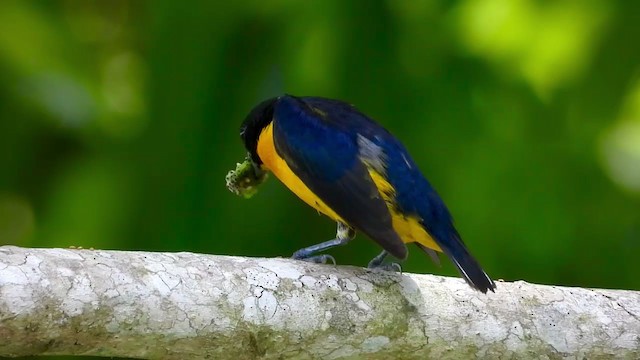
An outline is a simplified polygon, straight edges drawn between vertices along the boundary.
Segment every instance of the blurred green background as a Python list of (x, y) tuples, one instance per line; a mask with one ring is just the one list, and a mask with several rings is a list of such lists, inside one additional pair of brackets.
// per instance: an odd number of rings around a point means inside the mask
[[(639, 26), (640, 2), (600, 0), (328, 1), (253, 1), (231, 2), (125, 1), (0, 1), (0, 243), (30, 247), (69, 247), (195, 252), (255, 256), (289, 256), (295, 249), (332, 238), (335, 224), (304, 205), (272, 177), (250, 201), (232, 195), (224, 186), (225, 173), (245, 156), (237, 129), (251, 107), (264, 98), (284, 93), (332, 97), (349, 101), (379, 121), (403, 141), (448, 204), (469, 247), (493, 278), (575, 286), (640, 289), (640, 65)], [(365, 265), (379, 250), (371, 241), (360, 239), (332, 252), (340, 264)], [(417, 250), (404, 265), (404, 271), (457, 275), (448, 261), (439, 269)]]
[[(239, 125), (251, 107), (264, 98), (284, 93), (332, 97), (349, 101), (380, 122), (402, 140), (451, 209), (464, 239), (491, 277), (572, 286), (640, 289), (640, 51), (639, 2), (622, 0), (304, 1), (179, 2), (175, 1), (5, 1), (0, 4), (0, 243), (31, 247), (69, 247), (195, 252), (255, 256), (288, 256), (296, 249), (332, 238), (336, 226), (297, 199), (272, 177), (251, 201), (232, 195), (224, 186), (225, 173), (246, 155), (238, 135)], [(361, 236), (348, 246), (331, 252), (341, 264), (365, 265), (380, 249)], [(440, 269), (419, 251), (412, 251), (404, 271), (458, 275), (447, 260)]]

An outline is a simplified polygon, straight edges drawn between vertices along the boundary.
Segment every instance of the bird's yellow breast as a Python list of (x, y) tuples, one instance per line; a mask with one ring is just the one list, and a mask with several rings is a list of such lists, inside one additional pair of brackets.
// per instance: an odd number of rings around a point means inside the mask
[(258, 140), (257, 153), (266, 168), (270, 171), (286, 186), (296, 195), (306, 203), (321, 213), (336, 221), (340, 221), (346, 224), (346, 222), (319, 198), (294, 174), (285, 161), (276, 152), (273, 140), (273, 123), (270, 123), (261, 133)]
[[(276, 152), (273, 140), (273, 122), (262, 131), (259, 137), (257, 147), (257, 153), (266, 169), (270, 171), (286, 186), (303, 201), (321, 213), (336, 221), (347, 223), (308, 188), (293, 172), (284, 160)], [(386, 202), (390, 212), (394, 229), (404, 243), (417, 242), (436, 251), (442, 251), (420, 223), (416, 217), (399, 213), (393, 205), (393, 200), (390, 196), (395, 190), (391, 184), (381, 175), (374, 170), (369, 170), (370, 175), (376, 186)]]

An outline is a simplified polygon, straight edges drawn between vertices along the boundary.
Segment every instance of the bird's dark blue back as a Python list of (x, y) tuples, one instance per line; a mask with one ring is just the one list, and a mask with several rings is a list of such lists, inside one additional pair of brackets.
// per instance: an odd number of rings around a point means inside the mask
[(326, 126), (341, 130), (341, 132), (349, 136), (352, 143), (357, 144), (357, 134), (362, 135), (381, 147), (386, 155), (386, 179), (396, 190), (396, 203), (401, 213), (416, 215), (421, 218), (429, 231), (439, 226), (451, 226), (451, 216), (444, 203), (428, 181), (421, 172), (402, 143), (380, 125), (350, 105), (340, 101), (315, 97), (304, 97), (303, 100), (310, 105), (323, 111), (327, 116), (319, 126)]

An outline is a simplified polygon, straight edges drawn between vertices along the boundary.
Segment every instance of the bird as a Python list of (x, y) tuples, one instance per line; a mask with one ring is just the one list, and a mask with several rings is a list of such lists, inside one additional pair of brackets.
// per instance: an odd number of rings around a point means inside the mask
[(495, 291), (495, 284), (468, 250), (455, 226), (448, 208), (418, 167), (401, 142), (382, 126), (349, 103), (331, 98), (285, 94), (264, 100), (250, 110), (240, 128), (240, 136), (256, 175), (271, 173), (304, 202), (338, 224), (335, 239), (303, 248), (293, 253), (292, 258), (318, 263), (335, 262), (331, 255), (318, 253), (351, 241), (358, 232), (364, 234), (384, 250), (369, 262), (368, 268), (400, 268), (397, 264), (383, 262), (389, 254), (402, 261), (408, 257), (407, 244), (413, 243), (438, 263), (438, 253), (445, 253), (469, 285), (480, 292)]

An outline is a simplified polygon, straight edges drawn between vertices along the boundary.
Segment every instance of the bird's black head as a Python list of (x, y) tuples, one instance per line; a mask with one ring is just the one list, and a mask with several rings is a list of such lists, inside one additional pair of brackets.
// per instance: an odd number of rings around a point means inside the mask
[(240, 135), (245, 146), (253, 163), (258, 166), (262, 164), (262, 162), (257, 153), (258, 140), (261, 133), (266, 126), (270, 124), (273, 118), (274, 106), (275, 102), (279, 99), (274, 97), (267, 100), (263, 101), (252, 109), (243, 122), (240, 129)]

